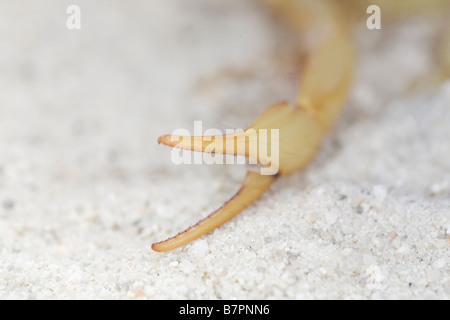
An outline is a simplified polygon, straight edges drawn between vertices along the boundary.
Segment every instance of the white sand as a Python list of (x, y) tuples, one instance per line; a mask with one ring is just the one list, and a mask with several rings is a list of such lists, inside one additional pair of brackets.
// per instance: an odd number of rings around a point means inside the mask
[(170, 149), (157, 144), (157, 136), (181, 127), (192, 131), (194, 120), (203, 120), (203, 128), (244, 128), (270, 103), (295, 97), (298, 67), (292, 58), (292, 44), (283, 45), (290, 37), (253, 1), (190, 1), (142, 1), (136, 2), (76, 1), (82, 11), (82, 30), (71, 31), (66, 28), (66, 7), (73, 2), (55, 0), (31, 1), (2, 1), (0, 16), (2, 47), (0, 59), (0, 299), (98, 298), (199, 299), (378, 299), (450, 299), (450, 82), (430, 86), (421, 91), (407, 89), (432, 66), (432, 36), (435, 26), (419, 19), (368, 32), (363, 25), (356, 35), (360, 49), (355, 86), (348, 106), (314, 162), (304, 171), (277, 181), (260, 200), (226, 225), (186, 246), (168, 253), (153, 253), (150, 244), (179, 232), (218, 207), (236, 191), (245, 172), (245, 166), (172, 165)]

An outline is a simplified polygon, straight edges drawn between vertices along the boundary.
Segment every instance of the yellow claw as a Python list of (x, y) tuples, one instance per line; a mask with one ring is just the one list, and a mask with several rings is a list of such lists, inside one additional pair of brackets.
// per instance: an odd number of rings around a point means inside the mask
[[(209, 136), (189, 137), (169, 135), (165, 135), (159, 138), (159, 142), (172, 147), (197, 151), (206, 151), (212, 144), (216, 144), (213, 152), (220, 153), (229, 153), (237, 155), (243, 155), (260, 163), (267, 163), (272, 161), (271, 166), (277, 167), (276, 174), (270, 175), (263, 175), (257, 172), (249, 171), (240, 189), (227, 203), (200, 222), (175, 236), (166, 240), (152, 245), (153, 250), (161, 252), (171, 250), (188, 243), (207, 233), (226, 222), (242, 211), (263, 194), (278, 176), (285, 175), (295, 171), (307, 164), (316, 152), (323, 134), (323, 130), (314, 113), (301, 107), (294, 107), (286, 103), (282, 103), (272, 106), (264, 111), (251, 127), (239, 133), (220, 136)], [(256, 149), (249, 147), (251, 141), (258, 141), (261, 137), (259, 129), (279, 129), (279, 141), (269, 147), (272, 151), (270, 159), (262, 157)], [(279, 151), (279, 163), (274, 163), (273, 150)]]
[[(202, 152), (242, 155), (255, 162), (263, 165), (260, 173), (249, 171), (238, 193), (217, 210), (195, 225), (167, 240), (153, 244), (152, 249), (160, 252), (174, 249), (190, 242), (207, 233), (226, 222), (242, 211), (263, 194), (277, 177), (289, 174), (306, 166), (315, 155), (324, 135), (334, 122), (343, 106), (349, 90), (353, 71), (353, 47), (346, 32), (337, 9), (331, 2), (320, 0), (280, 0), (276, 1), (264, 0), (282, 13), (293, 26), (303, 32), (308, 25), (314, 24), (314, 28), (323, 29), (310, 50), (310, 58), (306, 63), (301, 81), (301, 90), (295, 106), (284, 102), (273, 105), (266, 109), (249, 128), (241, 132), (226, 135), (185, 137), (172, 135), (161, 136), (157, 142), (173, 147)], [(262, 132), (275, 131), (277, 139), (268, 139)], [(257, 148), (252, 147), (257, 142)], [(270, 157), (267, 150), (271, 150)]]

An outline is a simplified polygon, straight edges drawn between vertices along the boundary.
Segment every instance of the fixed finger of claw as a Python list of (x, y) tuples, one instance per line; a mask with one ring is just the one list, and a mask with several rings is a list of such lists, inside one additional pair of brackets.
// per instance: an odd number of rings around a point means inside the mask
[(255, 139), (255, 135), (253, 131), (245, 130), (247, 131), (242, 131), (231, 134), (208, 136), (184, 136), (169, 134), (159, 137), (158, 142), (171, 147), (201, 152), (227, 154), (249, 156), (248, 146), (250, 140)]
[(276, 178), (278, 176), (272, 175), (261, 175), (255, 172), (248, 171), (246, 176), (239, 191), (228, 201), (220, 208), (193, 226), (171, 238), (164, 241), (152, 244), (152, 248), (154, 251), (163, 252), (175, 249), (188, 243), (211, 231), (225, 223), (241, 212), (264, 193), (270, 186)]

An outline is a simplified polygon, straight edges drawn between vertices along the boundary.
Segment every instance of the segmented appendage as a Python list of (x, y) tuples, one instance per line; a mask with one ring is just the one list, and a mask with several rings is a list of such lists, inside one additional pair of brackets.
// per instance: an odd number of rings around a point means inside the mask
[[(245, 147), (233, 149), (233, 154), (242, 155), (260, 162), (268, 159), (261, 159), (259, 155), (245, 145), (246, 140), (258, 138), (258, 129), (279, 129), (279, 154), (278, 173), (274, 175), (264, 175), (254, 172), (248, 172), (239, 191), (220, 208), (195, 225), (167, 240), (153, 244), (151, 249), (162, 252), (174, 249), (190, 242), (228, 221), (247, 207), (264, 193), (277, 177), (292, 173), (306, 166), (314, 156), (324, 135), (332, 125), (342, 109), (349, 92), (353, 72), (354, 58), (353, 47), (338, 8), (331, 1), (319, 0), (262, 0), (284, 17), (291, 27), (299, 31), (301, 38), (309, 31), (314, 32), (313, 43), (309, 44), (309, 58), (305, 63), (300, 82), (300, 92), (295, 106), (284, 102), (272, 106), (265, 110), (248, 129), (242, 133), (214, 137), (214, 141), (222, 141), (214, 151), (218, 153), (225, 153), (228, 141)], [(159, 142), (169, 146), (198, 151), (204, 151), (211, 142), (211, 137), (183, 137), (181, 142), (174, 136), (166, 135), (159, 138)]]

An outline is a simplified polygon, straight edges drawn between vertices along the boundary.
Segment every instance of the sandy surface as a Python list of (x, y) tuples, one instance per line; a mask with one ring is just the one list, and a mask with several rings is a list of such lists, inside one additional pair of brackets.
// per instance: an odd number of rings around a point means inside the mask
[(261, 199), (226, 225), (187, 246), (167, 253), (152, 252), (150, 245), (182, 230), (218, 207), (237, 190), (246, 171), (243, 165), (173, 165), (169, 148), (157, 144), (157, 137), (181, 127), (192, 131), (194, 120), (203, 120), (203, 128), (244, 128), (269, 104), (295, 97), (298, 71), (289, 34), (253, 1), (168, 1), (113, 2), (109, 1), (77, 1), (82, 13), (82, 30), (66, 29), (66, 7), (74, 2), (52, 0), (38, 1), (1, 1), (0, 32), (3, 45), (0, 55), (0, 299), (91, 299), (235, 299), (395, 299), (450, 299), (450, 82), (413, 89), (432, 66), (433, 36), (436, 26), (422, 19), (385, 26), (381, 31), (368, 31), (363, 24), (354, 34), (360, 51), (355, 84), (348, 106), (336, 126), (326, 139), (315, 161), (304, 171), (277, 181)]

